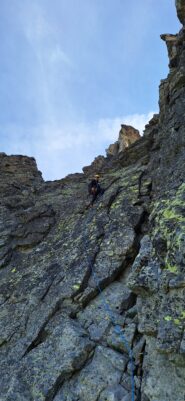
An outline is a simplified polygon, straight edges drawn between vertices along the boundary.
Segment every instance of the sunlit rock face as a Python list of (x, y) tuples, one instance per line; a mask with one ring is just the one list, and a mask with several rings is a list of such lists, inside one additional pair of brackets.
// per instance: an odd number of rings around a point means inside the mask
[(121, 129), (119, 133), (118, 141), (116, 141), (113, 145), (112, 143), (106, 151), (108, 157), (109, 156), (114, 156), (121, 152), (122, 152), (132, 144), (138, 140), (139, 138), (140, 140), (140, 134), (138, 130), (131, 126), (126, 125), (122, 124), (121, 127)]
[(122, 124), (121, 127), (121, 129), (119, 133), (118, 143), (119, 147), (119, 152), (121, 152), (125, 150), (127, 148), (133, 143), (139, 139), (140, 139), (140, 136), (139, 131), (131, 126), (126, 125)]
[[(185, 377), (185, 156), (185, 49), (185, 34), (182, 29), (178, 35), (163, 35), (169, 49), (170, 73), (160, 84), (159, 111), (147, 125), (143, 136), (123, 149), (105, 157), (100, 156), (80, 174), (73, 174), (55, 182), (44, 182), (34, 159), (23, 156), (10, 156), (0, 153), (0, 332), (0, 401), (131, 401), (132, 375), (134, 375), (134, 401), (183, 401)], [(100, 175), (100, 184), (104, 191), (89, 208), (91, 199), (88, 193), (88, 183), (97, 170)], [(122, 337), (115, 329), (115, 325), (121, 329)], [(133, 365), (130, 358), (130, 348), (133, 354)]]

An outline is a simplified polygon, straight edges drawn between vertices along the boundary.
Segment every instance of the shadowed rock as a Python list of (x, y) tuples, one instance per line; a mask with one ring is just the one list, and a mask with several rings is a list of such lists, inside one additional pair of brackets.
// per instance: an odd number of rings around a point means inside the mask
[(177, 14), (180, 21), (184, 26), (185, 22), (185, 5), (184, 0), (175, 0), (175, 2), (177, 10)]

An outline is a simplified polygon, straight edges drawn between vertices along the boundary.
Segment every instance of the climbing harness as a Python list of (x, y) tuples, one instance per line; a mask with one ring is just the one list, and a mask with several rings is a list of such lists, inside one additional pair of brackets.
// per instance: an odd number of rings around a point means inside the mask
[(87, 255), (89, 265), (92, 275), (92, 276), (97, 287), (102, 300), (102, 305), (103, 305), (109, 319), (113, 325), (114, 327), (114, 332), (119, 335), (124, 344), (129, 356), (131, 367), (131, 401), (135, 401), (135, 393), (134, 374), (134, 368), (133, 353), (123, 333), (123, 330), (120, 325), (119, 325), (115, 323), (115, 319), (112, 311), (109, 305), (106, 300), (102, 290), (99, 283), (97, 276), (94, 270), (93, 265), (91, 258)]

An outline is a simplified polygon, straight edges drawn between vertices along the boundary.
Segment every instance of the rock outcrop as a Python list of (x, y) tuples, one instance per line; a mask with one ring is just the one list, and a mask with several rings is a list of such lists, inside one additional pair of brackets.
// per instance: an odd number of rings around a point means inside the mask
[[(169, 50), (173, 60), (168, 77), (160, 84), (160, 115), (155, 115), (146, 127), (143, 137), (111, 157), (100, 157), (80, 174), (74, 174), (55, 182), (44, 182), (33, 159), (21, 156), (10, 156), (0, 153), (0, 223), (1, 227), (0, 254), (0, 401), (131, 401), (132, 374), (134, 374), (134, 401), (183, 401), (185, 397), (185, 178), (185, 33), (183, 28), (175, 38), (175, 50)], [(87, 183), (97, 167), (101, 175), (101, 184), (105, 191), (97, 200), (91, 208), (87, 208)], [(178, 13), (183, 18), (183, 1), (176, 1)], [(169, 34), (164, 39), (169, 42)]]
[(127, 148), (133, 143), (140, 139), (140, 135), (138, 130), (131, 126), (126, 125), (122, 124), (121, 127), (121, 129), (119, 133), (118, 141), (116, 141), (113, 145), (112, 143), (106, 151), (107, 156), (114, 156), (121, 152), (122, 152)]

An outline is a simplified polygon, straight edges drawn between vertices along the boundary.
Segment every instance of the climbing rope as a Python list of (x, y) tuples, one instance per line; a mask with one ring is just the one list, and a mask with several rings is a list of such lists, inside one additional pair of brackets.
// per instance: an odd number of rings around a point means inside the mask
[(123, 330), (120, 325), (116, 324), (115, 321), (114, 315), (109, 305), (106, 300), (102, 290), (99, 283), (97, 276), (94, 270), (93, 264), (91, 258), (87, 255), (89, 265), (92, 275), (92, 276), (100, 294), (104, 308), (110, 320), (114, 327), (114, 332), (119, 335), (124, 344), (129, 356), (131, 367), (131, 401), (135, 401), (135, 393), (134, 374), (134, 366), (133, 353), (123, 333)]

